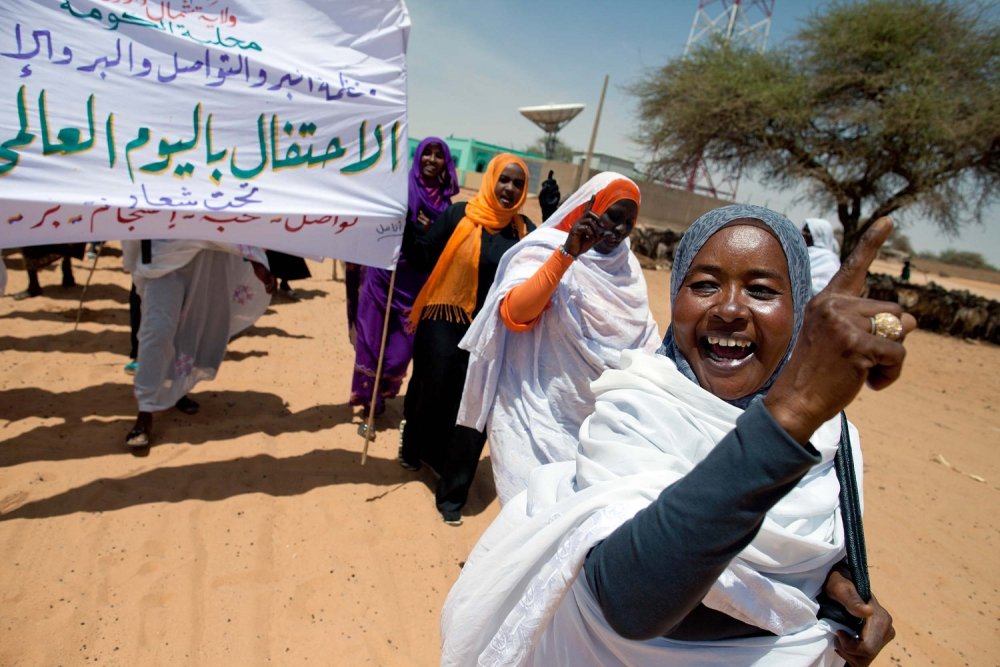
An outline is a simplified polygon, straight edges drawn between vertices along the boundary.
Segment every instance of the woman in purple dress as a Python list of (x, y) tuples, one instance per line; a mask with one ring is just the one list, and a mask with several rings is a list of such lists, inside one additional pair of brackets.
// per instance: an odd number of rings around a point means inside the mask
[[(417, 147), (409, 174), (407, 223), (417, 235), (423, 235), (433, 222), (451, 203), (451, 199), (459, 190), (454, 163), (446, 142), (438, 137), (427, 137)], [(356, 321), (355, 358), (350, 404), (368, 407), (371, 402), (378, 360), (391, 271), (368, 267), (365, 272), (361, 288)], [(411, 267), (401, 252), (397, 265), (395, 282), (390, 307), (390, 317), (381, 377), (379, 384), (376, 414), (381, 414), (385, 407), (385, 399), (395, 397), (400, 389), (412, 356), (414, 335), (406, 331), (406, 322), (414, 302), (429, 274)]]

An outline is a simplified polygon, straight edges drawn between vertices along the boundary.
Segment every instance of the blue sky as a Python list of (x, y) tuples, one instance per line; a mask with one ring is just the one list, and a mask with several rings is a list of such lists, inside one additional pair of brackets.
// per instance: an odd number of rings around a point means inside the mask
[[(611, 77), (594, 150), (641, 161), (642, 149), (629, 140), (637, 126), (635, 100), (622, 88), (638, 79), (646, 69), (657, 67), (683, 53), (698, 4), (697, 0), (505, 0), (407, 0), (412, 22), (408, 55), (410, 135), (419, 138), (428, 135), (470, 137), (521, 150), (543, 135), (541, 131), (517, 112), (518, 107), (557, 103), (584, 103), (587, 108), (560, 133), (560, 138), (576, 150), (587, 150), (605, 73)], [(1000, 211), (994, 206), (993, 230), (974, 225), (963, 228), (959, 238), (944, 237), (935, 227), (912, 214), (899, 218), (916, 249), (937, 251), (951, 247), (981, 252), (993, 265), (1000, 267)], [(797, 192), (765, 188), (744, 177), (740, 183), (736, 199), (772, 207), (796, 221), (813, 216), (836, 220), (835, 211), (817, 210), (807, 203), (795, 203)], [(776, 0), (768, 45), (780, 44), (796, 31), (802, 20), (829, 3), (818, 0)]]

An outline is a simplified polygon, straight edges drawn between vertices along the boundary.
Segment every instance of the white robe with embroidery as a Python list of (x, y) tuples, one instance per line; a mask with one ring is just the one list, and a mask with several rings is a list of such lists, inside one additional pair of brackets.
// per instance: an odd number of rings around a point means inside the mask
[(263, 314), (271, 301), (264, 286), (254, 274), (250, 259), (267, 265), (266, 254), (259, 248), (189, 240), (153, 240), (150, 264), (140, 263), (139, 241), (123, 241), (124, 266), (132, 274), (142, 305), (137, 369), (134, 388), (140, 411), (151, 412), (170, 408), (200, 381), (214, 379), (230, 338), (251, 325)]

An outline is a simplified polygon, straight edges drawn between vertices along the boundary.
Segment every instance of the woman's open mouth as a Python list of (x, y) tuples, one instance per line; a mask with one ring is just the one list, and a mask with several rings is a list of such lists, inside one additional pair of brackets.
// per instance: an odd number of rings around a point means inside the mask
[(757, 346), (748, 340), (722, 336), (707, 336), (700, 339), (700, 346), (705, 357), (714, 362), (726, 365), (738, 366), (753, 356)]

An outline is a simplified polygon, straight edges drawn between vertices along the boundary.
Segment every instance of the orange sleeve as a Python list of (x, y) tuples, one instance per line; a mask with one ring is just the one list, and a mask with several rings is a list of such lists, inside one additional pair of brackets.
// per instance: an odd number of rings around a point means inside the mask
[(537, 324), (538, 319), (547, 306), (561, 279), (574, 260), (572, 256), (567, 255), (556, 249), (553, 253), (531, 278), (510, 290), (502, 300), (499, 308), (501, 320), (508, 329), (517, 332), (529, 331)]

